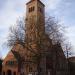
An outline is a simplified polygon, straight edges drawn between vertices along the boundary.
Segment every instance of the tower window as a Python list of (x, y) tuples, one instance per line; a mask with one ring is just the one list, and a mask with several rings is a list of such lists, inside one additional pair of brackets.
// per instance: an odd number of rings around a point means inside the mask
[(31, 11), (30, 7), (29, 9), (29, 13)]
[(29, 8), (29, 12), (30, 12), (34, 11), (35, 7), (34, 6)]
[(31, 7), (31, 13), (33, 11), (33, 7)]
[(34, 11), (34, 7), (32, 7), (32, 11)]
[(38, 10), (42, 13), (43, 12), (42, 8), (39, 7)]

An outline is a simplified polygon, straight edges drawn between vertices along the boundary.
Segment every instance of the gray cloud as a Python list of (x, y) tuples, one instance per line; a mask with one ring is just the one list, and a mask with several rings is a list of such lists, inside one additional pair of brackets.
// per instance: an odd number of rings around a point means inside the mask
[[(19, 18), (20, 15), (20, 17), (25, 15), (26, 6), (25, 5), (27, 1), (28, 3), (28, 0), (0, 0), (0, 34), (1, 40), (0, 38), (1, 44), (0, 45), (0, 49), (3, 53), (3, 48), (1, 47), (4, 42), (5, 41), (6, 41), (9, 31), (9, 28), (10, 26), (15, 24), (17, 19)], [(57, 18), (62, 22), (60, 23), (68, 26), (71, 28), (68, 30), (67, 28), (68, 33), (67, 34), (69, 35), (66, 35), (70, 38), (69, 39), (74, 41), (75, 36), (71, 36), (74, 35), (74, 31), (69, 32), (71, 31), (70, 30), (75, 30), (75, 27), (73, 27), (75, 23), (74, 18), (75, 20), (75, 15), (74, 17), (75, 11), (74, 9), (75, 5), (75, 1), (73, 0), (62, 0), (64, 1), (60, 0), (40, 0), (45, 4), (46, 8), (46, 13), (56, 17)], [(72, 24), (72, 28), (70, 25), (68, 24)], [(71, 41), (73, 44), (75, 43)]]

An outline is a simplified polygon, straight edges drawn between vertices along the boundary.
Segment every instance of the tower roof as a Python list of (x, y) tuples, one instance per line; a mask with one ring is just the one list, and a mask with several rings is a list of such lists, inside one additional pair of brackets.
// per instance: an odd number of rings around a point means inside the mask
[(44, 7), (45, 5), (39, 0), (30, 0), (26, 5), (34, 1), (39, 1)]

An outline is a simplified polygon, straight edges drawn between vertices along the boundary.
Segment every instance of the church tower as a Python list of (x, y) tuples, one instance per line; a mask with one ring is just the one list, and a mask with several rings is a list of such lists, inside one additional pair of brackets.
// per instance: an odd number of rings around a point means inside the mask
[(45, 8), (44, 10), (45, 5), (39, 0), (30, 0), (26, 5), (26, 28), (25, 26), (26, 30), (26, 40), (29, 42), (34, 42), (39, 41), (42, 36), (44, 35), (45, 31)]

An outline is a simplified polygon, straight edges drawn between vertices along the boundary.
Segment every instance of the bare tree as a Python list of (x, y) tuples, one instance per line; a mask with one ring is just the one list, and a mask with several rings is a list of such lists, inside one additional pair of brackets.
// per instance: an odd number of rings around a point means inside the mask
[(66, 27), (64, 27), (60, 24), (59, 23), (57, 20), (56, 21), (54, 17), (48, 17), (50, 18), (46, 18), (46, 25), (45, 23), (46, 34), (48, 34), (50, 38), (50, 40), (51, 38), (54, 44), (55, 42), (55, 44), (59, 42), (60, 43), (61, 43), (65, 40), (64, 37), (64, 28)]
[(19, 43), (22, 42), (24, 43), (25, 39), (25, 24), (24, 19), (20, 19), (22, 20), (18, 20), (16, 23), (16, 25), (10, 27), (9, 30), (10, 32), (8, 38), (8, 46), (10, 46), (10, 47), (15, 45), (18, 40)]
[[(8, 38), (8, 45), (11, 46), (16, 45), (14, 44), (18, 41), (21, 45), (24, 45), (26, 43), (27, 39), (25, 39), (26, 34), (25, 36), (26, 31), (25, 26), (25, 21), (26, 20), (22, 19), (17, 21), (16, 26), (15, 25), (12, 27), (10, 27), (10, 32)], [(50, 39), (52, 39), (54, 43), (58, 43), (56, 42), (62, 43), (63, 39), (64, 41), (63, 36), (64, 36), (63, 33), (63, 28), (58, 22), (54, 20), (55, 19), (50, 16), (49, 18), (46, 18), (45, 27), (45, 35), (44, 36), (46, 36), (46, 33), (48, 35)], [(39, 47), (41, 43), (43, 46), (42, 40), (43, 42), (44, 38), (42, 38), (43, 36), (41, 37), (40, 35), (40, 31), (38, 34), (40, 39), (39, 42), (36, 43), (39, 44)], [(34, 25), (35, 27), (36, 22)], [(31, 46), (30, 44), (29, 46)], [(32, 22), (31, 23), (32, 25)], [(39, 27), (38, 26), (38, 28), (39, 28)], [(32, 34), (32, 33), (31, 32), (31, 34)]]
[[(42, 38), (39, 34), (39, 37), (40, 39), (37, 43), (38, 49), (39, 49), (42, 51), (38, 53), (37, 52), (36, 53), (34, 49), (31, 45), (31, 43), (30, 45), (28, 41), (27, 43), (27, 39), (25, 39), (26, 34), (24, 33), (26, 32), (25, 25), (25, 20), (24, 19), (17, 21), (17, 22), (15, 27), (10, 27), (10, 33), (8, 39), (9, 37), (8, 41), (8, 45), (13, 47), (17, 42), (18, 40), (18, 43), (22, 45), (23, 47), (28, 49), (28, 50), (34, 54), (34, 57), (35, 55), (38, 62), (38, 71), (40, 67), (40, 61), (43, 61), (40, 59), (44, 57), (43, 56), (45, 57), (47, 54), (48, 53), (50, 52), (47, 52), (47, 47), (49, 46), (45, 46), (49, 44), (45, 43), (44, 45), (44, 40), (48, 38)], [(52, 38), (52, 40), (54, 44), (58, 43), (62, 43), (63, 41), (63, 29), (61, 25), (51, 17), (50, 17), (46, 19), (45, 26), (45, 35), (44, 36), (46, 37), (46, 33), (51, 40)], [(35, 27), (36, 22), (34, 25)], [(37, 33), (40, 34), (40, 33), (41, 32)], [(45, 66), (44, 62), (43, 63)]]
[[(25, 31), (26, 33), (25, 25), (25, 21), (26, 20), (22, 19), (18, 21), (17, 20), (16, 26), (12, 27), (10, 27), (10, 31), (8, 39), (8, 45), (10, 46), (14, 46), (18, 40), (18, 43), (22, 45), (24, 47), (28, 48), (28, 50), (29, 50), (35, 54), (37, 54), (34, 50), (30, 44), (29, 46), (29, 42), (28, 44), (27, 39), (25, 39)], [(62, 29), (61, 25), (58, 25), (60, 24), (51, 17), (50, 17), (46, 19), (45, 26), (45, 32), (46, 30), (44, 37), (45, 35), (46, 37), (46, 33), (50, 38), (51, 39), (52, 39), (54, 43), (61, 42), (61, 44), (63, 40), (62, 36), (63, 38)], [(45, 42), (43, 42), (45, 38), (42, 38), (43, 36), (40, 36), (40, 32), (37, 34), (39, 35), (39, 39), (40, 39), (37, 43), (38, 46), (41, 50), (42, 48), (45, 49), (45, 45), (47, 44), (42, 44)], [(31, 24), (35, 23), (34, 26), (37, 26), (35, 24), (37, 23), (30, 21)], [(38, 28), (39, 28), (39, 27), (38, 26)], [(32, 34), (32, 33), (31, 32), (31, 34)], [(38, 40), (38, 39), (37, 38), (37, 40)]]
[[(64, 42), (67, 40), (65, 36), (64, 35), (65, 31), (65, 27), (60, 24), (59, 23), (59, 22), (55, 20), (55, 18), (50, 17), (46, 19), (46, 26), (45, 24), (46, 28), (45, 26), (46, 30), (46, 34), (48, 34), (50, 38), (51, 39), (52, 39), (53, 44), (61, 44), (61, 48), (62, 47), (64, 46), (63, 51), (64, 49), (64, 53), (67, 57), (68, 59), (69, 57), (69, 56), (71, 53), (71, 49), (72, 47), (70, 46), (72, 45), (67, 42)], [(69, 69), (68, 65), (68, 61), (67, 60), (67, 64), (65, 63), (67, 66), (66, 65), (65, 70), (67, 70), (67, 74), (69, 74), (69, 70), (67, 69)], [(58, 48), (56, 51), (56, 55), (55, 56), (59, 55), (57, 54), (58, 50), (57, 52)], [(67, 44), (66, 45), (66, 43), (67, 43)], [(56, 63), (56, 65), (57, 65), (57, 64)]]
[(67, 43), (66, 45), (65, 43), (65, 50), (66, 58), (68, 59), (72, 54), (72, 47), (71, 43)]

